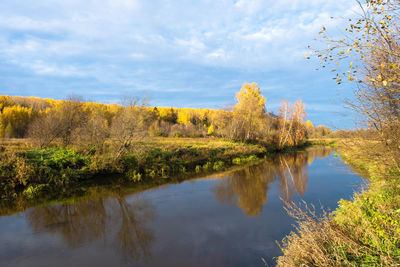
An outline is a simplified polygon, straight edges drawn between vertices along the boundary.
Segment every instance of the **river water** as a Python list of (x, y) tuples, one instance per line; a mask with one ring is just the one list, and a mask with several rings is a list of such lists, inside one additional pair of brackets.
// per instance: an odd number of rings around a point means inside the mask
[(30, 208), (22, 212), (7, 216), (0, 217), (0, 266), (263, 266), (262, 257), (271, 267), (281, 253), (276, 241), (280, 241), (293, 230), (293, 219), (287, 215), (284, 209), (284, 200), (298, 202), (303, 200), (325, 209), (335, 209), (340, 198), (351, 199), (353, 192), (359, 190), (365, 181), (335, 157), (332, 149), (321, 147), (291, 154), (279, 155), (252, 166), (241, 167), (230, 171), (210, 176), (188, 180), (178, 184), (165, 185), (135, 193), (127, 193), (122, 190), (98, 190), (88, 197)]

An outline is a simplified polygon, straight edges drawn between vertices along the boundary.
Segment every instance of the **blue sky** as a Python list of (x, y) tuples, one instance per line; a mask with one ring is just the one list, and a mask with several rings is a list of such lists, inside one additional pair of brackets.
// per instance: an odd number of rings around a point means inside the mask
[(106, 103), (117, 103), (122, 95), (149, 95), (153, 106), (218, 108), (234, 102), (234, 96), (244, 82), (257, 82), (267, 100), (267, 110), (276, 112), (282, 98), (294, 101), (301, 97), (305, 103), (309, 119), (318, 124), (341, 128), (353, 126), (354, 117), (342, 105), (342, 95), (349, 96), (349, 85), (337, 86), (332, 79), (333, 75), (328, 70), (316, 72), (317, 62), (304, 59), (307, 45), (316, 45), (313, 40), (323, 25), (333, 29), (340, 29), (340, 20), (330, 20), (331, 16), (337, 17), (351, 14), (355, 1), (341, 0), (178, 0), (19, 0), (1, 0), (0, 8), (0, 94), (45, 97), (60, 99), (72, 93), (81, 95), (91, 100)]

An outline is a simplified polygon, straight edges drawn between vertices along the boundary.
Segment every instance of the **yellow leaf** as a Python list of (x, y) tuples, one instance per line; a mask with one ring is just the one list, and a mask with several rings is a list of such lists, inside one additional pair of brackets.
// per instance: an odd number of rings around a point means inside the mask
[(387, 81), (385, 80), (382, 82), (384, 86), (387, 86)]

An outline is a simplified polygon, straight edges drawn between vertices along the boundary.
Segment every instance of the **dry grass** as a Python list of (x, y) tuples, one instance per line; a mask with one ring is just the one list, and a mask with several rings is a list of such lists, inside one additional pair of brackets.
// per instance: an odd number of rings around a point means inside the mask
[(392, 159), (378, 142), (362, 140), (346, 140), (339, 143), (339, 150), (344, 160), (355, 170), (370, 180), (369, 190), (355, 195), (353, 201), (341, 200), (339, 208), (331, 214), (323, 212), (322, 216), (317, 216), (313, 207), (309, 208), (305, 202), (301, 208), (293, 204), (287, 204), (287, 212), (296, 219), (297, 223), (296, 231), (292, 233), (283, 240), (281, 247), (284, 255), (278, 258), (278, 266), (400, 266), (400, 172), (394, 167)]
[(278, 266), (359, 266), (350, 260), (348, 255), (352, 255), (359, 257), (367, 248), (359, 244), (347, 236), (343, 232), (327, 213), (323, 212), (322, 216), (317, 215), (314, 207), (308, 207), (305, 202), (301, 208), (293, 203), (287, 203), (286, 209), (289, 214), (296, 219), (297, 224), (296, 228), (296, 232), (293, 232), (282, 241), (282, 250), (285, 256), (278, 258)]

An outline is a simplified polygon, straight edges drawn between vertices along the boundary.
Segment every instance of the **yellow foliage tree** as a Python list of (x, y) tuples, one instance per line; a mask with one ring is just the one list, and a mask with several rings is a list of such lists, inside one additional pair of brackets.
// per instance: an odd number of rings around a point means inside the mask
[(31, 108), (15, 105), (11, 105), (13, 106), (8, 106), (4, 107), (2, 112), (0, 115), (0, 120), (2, 121), (3, 127), (6, 126), (5, 133), (6, 131), (6, 137), (24, 137), (28, 125), (32, 120), (35, 114)]
[(192, 114), (191, 113), (189, 109), (180, 109), (178, 113), (177, 123), (187, 125), (191, 123)]
[(214, 132), (214, 126), (211, 124), (208, 128), (207, 134), (210, 135), (212, 135)]
[(262, 127), (262, 120), (265, 113), (265, 107), (266, 101), (265, 97), (261, 94), (260, 89), (257, 85), (257, 83), (250, 83), (252, 84), (245, 83), (242, 87), (240, 91), (236, 95), (236, 99), (238, 102), (233, 109), (233, 114), (236, 126), (234, 128), (235, 134), (238, 139), (245, 140), (253, 140), (258, 136), (259, 131)]

